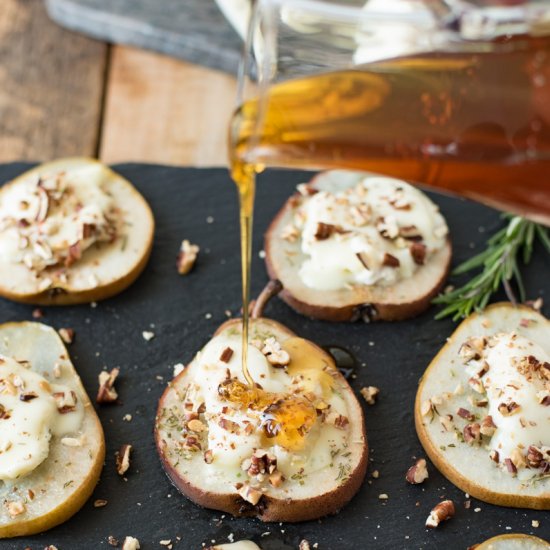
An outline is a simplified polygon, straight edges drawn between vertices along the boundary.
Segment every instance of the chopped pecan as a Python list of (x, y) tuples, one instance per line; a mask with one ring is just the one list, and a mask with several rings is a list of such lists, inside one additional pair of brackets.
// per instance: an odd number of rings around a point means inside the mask
[(226, 347), (222, 352), (219, 359), (223, 362), (228, 364), (230, 360), (234, 353), (232, 348), (230, 347)]
[(73, 329), (69, 328), (60, 328), (58, 331), (59, 335), (63, 341), (63, 342), (67, 344), (71, 344), (74, 340), (75, 331)]
[(412, 257), (414, 261), (417, 265), (423, 265), (425, 262), (427, 252), (427, 248), (425, 244), (418, 242), (412, 242), (409, 247), (410, 252)]
[(414, 465), (409, 468), (406, 474), (405, 478), (408, 483), (413, 484), (420, 484), (424, 482), (429, 476), (427, 469), (426, 459), (421, 458), (416, 461)]
[(497, 427), (494, 423), (493, 419), (491, 415), (487, 415), (482, 421), (480, 425), (480, 430), (481, 434), (489, 437), (493, 435)]
[(61, 414), (65, 414), (73, 411), (76, 409), (77, 399), (76, 393), (71, 390), (67, 392), (54, 392), (53, 396), (57, 406), (58, 410)]
[(520, 405), (513, 401), (509, 401), (508, 403), (500, 403), (498, 406), (498, 411), (504, 416), (510, 416), (516, 413), (521, 409)]
[(455, 509), (453, 501), (449, 500), (443, 500), (436, 505), (431, 511), (429, 516), (426, 521), (426, 527), (435, 528), (439, 526), (441, 522), (446, 521), (452, 518), (455, 513)]
[(238, 493), (241, 497), (244, 500), (255, 506), (257, 505), (263, 495), (262, 492), (252, 487), (248, 483), (244, 483), (238, 490)]
[(385, 266), (389, 267), (396, 268), (400, 266), (400, 262), (398, 258), (389, 253), (385, 253), (383, 258), (382, 265)]
[(372, 386), (362, 387), (360, 391), (361, 394), (369, 405), (373, 405), (376, 403), (378, 396), (380, 392), (379, 388)]
[(536, 468), (540, 467), (544, 458), (542, 452), (536, 447), (531, 445), (528, 449), (527, 456), (527, 462), (530, 467)]
[(116, 455), (116, 467), (117, 473), (121, 476), (125, 474), (128, 470), (130, 466), (130, 457), (133, 447), (129, 444), (123, 444), (120, 448)]
[(114, 403), (118, 398), (118, 394), (114, 386), (114, 384), (119, 374), (120, 370), (119, 368), (113, 368), (110, 372), (102, 371), (99, 375), (99, 390), (96, 399), (97, 403), (101, 404)]
[(193, 268), (195, 264), (198, 254), (200, 250), (199, 246), (192, 244), (187, 240), (183, 240), (181, 244), (179, 253), (177, 259), (176, 265), (179, 274), (184, 275), (188, 274)]
[(288, 366), (290, 360), (290, 356), (287, 351), (283, 350), (280, 344), (274, 337), (270, 337), (265, 340), (263, 344), (261, 351), (268, 361), (272, 366), (278, 368), (282, 368)]
[(481, 441), (481, 437), (480, 424), (478, 423), (472, 423), (465, 426), (463, 430), (464, 441), (469, 444), (472, 445)]
[(473, 421), (475, 419), (475, 415), (472, 413), (467, 409), (460, 407), (457, 411), (458, 416), (465, 419), (469, 421)]

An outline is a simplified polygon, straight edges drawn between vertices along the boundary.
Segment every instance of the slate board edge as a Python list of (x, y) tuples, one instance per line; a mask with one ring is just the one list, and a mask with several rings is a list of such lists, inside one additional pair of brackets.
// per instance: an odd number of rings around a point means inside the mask
[[(49, 16), (58, 24), (71, 30), (85, 34), (96, 39), (113, 43), (144, 48), (232, 74), (236, 74), (241, 56), (240, 48), (233, 49), (213, 48), (210, 40), (194, 39), (190, 36), (184, 36), (168, 29), (158, 29), (137, 19), (126, 17), (85, 6), (74, 0), (45, 0)], [(224, 20), (220, 12), (220, 18)]]

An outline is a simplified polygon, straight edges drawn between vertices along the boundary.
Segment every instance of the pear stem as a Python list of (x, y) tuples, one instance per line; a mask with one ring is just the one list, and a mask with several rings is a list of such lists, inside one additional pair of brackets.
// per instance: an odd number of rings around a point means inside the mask
[(283, 288), (282, 284), (277, 278), (269, 281), (261, 292), (256, 300), (251, 301), (250, 306), (250, 317), (253, 319), (257, 319), (263, 316), (264, 308), (271, 298), (280, 293)]

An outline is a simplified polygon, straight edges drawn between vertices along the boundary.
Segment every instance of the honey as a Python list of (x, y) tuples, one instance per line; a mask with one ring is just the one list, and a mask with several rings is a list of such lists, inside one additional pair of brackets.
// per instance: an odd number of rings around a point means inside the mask
[(242, 409), (249, 409), (259, 412), (260, 424), (266, 445), (278, 445), (290, 451), (298, 451), (304, 448), (307, 436), (314, 426), (317, 419), (317, 411), (314, 405), (304, 397), (291, 394), (283, 394), (267, 392), (256, 387), (252, 387), (235, 379), (230, 379), (219, 385), (218, 392), (221, 397), (231, 403), (237, 404)]
[(295, 167), (308, 169), (331, 168), (362, 169), (449, 191), (550, 223), (550, 37), (517, 36), (481, 46), (478, 53), (464, 52), (421, 54), (372, 63), (349, 70), (321, 74), (276, 84), (269, 89), (264, 111), (260, 112), (256, 99), (246, 102), (235, 112), (232, 126), (232, 162), (236, 181), (245, 173), (250, 178), (266, 166)]

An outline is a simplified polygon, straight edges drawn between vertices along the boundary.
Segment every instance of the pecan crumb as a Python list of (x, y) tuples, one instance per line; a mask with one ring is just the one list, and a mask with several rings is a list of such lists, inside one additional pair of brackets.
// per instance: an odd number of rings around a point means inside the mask
[(108, 503), (109, 502), (105, 499), (96, 499), (93, 504), (94, 507), (97, 508), (105, 507)]
[(73, 329), (69, 328), (60, 328), (58, 331), (59, 335), (63, 341), (63, 342), (67, 344), (71, 344), (74, 340), (75, 332)]
[(367, 404), (372, 405), (376, 403), (378, 396), (380, 392), (379, 388), (372, 386), (369, 386), (361, 388), (360, 392), (363, 397), (367, 403)]
[(138, 550), (140, 549), (140, 545), (139, 540), (135, 538), (130, 536), (126, 536), (123, 543), (122, 548), (122, 550)]
[(97, 404), (103, 404), (114, 403), (118, 398), (118, 394), (114, 386), (114, 384), (119, 374), (120, 370), (117, 366), (110, 371), (111, 372), (103, 371), (99, 374), (99, 388), (96, 400)]
[(133, 447), (129, 444), (123, 444), (120, 448), (116, 455), (116, 468), (118, 475), (123, 476), (127, 472), (130, 466), (130, 457)]
[(453, 501), (449, 500), (445, 500), (438, 503), (431, 511), (426, 521), (426, 527), (435, 528), (439, 526), (441, 522), (446, 521), (453, 517), (455, 513), (455, 509)]
[(405, 477), (406, 481), (412, 484), (420, 484), (424, 482), (429, 476), (427, 469), (427, 464), (425, 459), (422, 458), (417, 460), (415, 464), (409, 468), (407, 472)]
[(195, 264), (200, 248), (196, 245), (192, 244), (187, 240), (183, 240), (181, 244), (180, 251), (177, 258), (177, 269), (179, 274), (184, 275), (188, 274), (193, 268)]
[(230, 347), (226, 347), (223, 351), (220, 356), (220, 361), (224, 362), (225, 363), (229, 363), (230, 360), (234, 353), (232, 348)]

